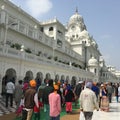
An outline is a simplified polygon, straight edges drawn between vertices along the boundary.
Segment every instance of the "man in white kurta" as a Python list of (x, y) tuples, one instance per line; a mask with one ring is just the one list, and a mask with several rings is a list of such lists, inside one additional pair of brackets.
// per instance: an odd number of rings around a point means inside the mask
[(13, 82), (12, 81), (14, 80), (10, 79), (8, 83), (6, 85), (6, 107), (8, 107), (9, 99), (10, 97), (10, 105), (12, 108), (13, 104), (13, 96), (15, 88), (15, 86)]
[(89, 82), (86, 84), (86, 88), (81, 92), (80, 97), (80, 110), (83, 111), (85, 118), (85, 120), (91, 120), (92, 118), (94, 109), (100, 110), (99, 109), (96, 96), (94, 92), (91, 90), (92, 86), (92, 84), (93, 83)]

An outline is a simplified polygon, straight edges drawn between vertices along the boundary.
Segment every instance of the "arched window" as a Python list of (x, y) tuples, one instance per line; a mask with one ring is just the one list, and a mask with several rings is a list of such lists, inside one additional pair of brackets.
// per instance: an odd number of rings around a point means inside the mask
[(97, 69), (95, 67), (94, 71), (95, 75), (97, 73)]
[(53, 27), (51, 27), (50, 26), (49, 31), (53, 31)]
[(50, 27), (49, 30), (49, 35), (53, 35), (53, 27)]
[(73, 39), (75, 36), (76, 35), (72, 35)]
[(78, 34), (76, 34), (76, 38), (78, 38)]

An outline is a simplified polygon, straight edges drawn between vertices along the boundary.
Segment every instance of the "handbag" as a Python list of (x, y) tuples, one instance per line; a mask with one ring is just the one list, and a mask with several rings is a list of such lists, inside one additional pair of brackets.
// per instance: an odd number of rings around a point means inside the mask
[(80, 113), (79, 120), (85, 120), (84, 113), (81, 111)]

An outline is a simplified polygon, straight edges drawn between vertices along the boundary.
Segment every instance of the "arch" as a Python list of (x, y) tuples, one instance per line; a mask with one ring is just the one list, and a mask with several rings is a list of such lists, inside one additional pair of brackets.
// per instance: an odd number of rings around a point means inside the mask
[(44, 80), (44, 83), (47, 84), (48, 82), (51, 78), (51, 77), (50, 73), (46, 73), (46, 76)]
[(55, 82), (56, 84), (59, 80), (59, 75), (57, 73), (55, 76)]
[(82, 66), (80, 65), (79, 64), (79, 68), (82, 69)]
[(38, 72), (36, 75), (36, 78), (35, 79), (37, 83), (37, 88), (40, 86), (43, 80), (43, 73), (42, 72)]
[(5, 79), (6, 77), (6, 82), (7, 82), (11, 79), (12, 79), (14, 84), (16, 81), (16, 73), (15, 69), (11, 68), (10, 68), (6, 70)]
[(71, 85), (74, 87), (75, 87), (77, 79), (77, 77), (75, 76), (73, 76), (71, 81)]
[(50, 26), (49, 31), (53, 31), (53, 29), (55, 28), (51, 27)]
[(55, 28), (51, 27), (49, 29), (49, 35), (53, 35), (53, 29)]
[(95, 75), (97, 73), (97, 69), (95, 67), (94, 71)]
[(49, 31), (53, 31), (53, 27), (51, 27), (50, 26)]
[(66, 76), (66, 83), (69, 83), (70, 79), (69, 80), (69, 76)]
[(28, 82), (33, 79), (33, 72), (29, 70), (29, 71), (26, 72), (26, 74), (24, 78), (24, 82)]
[(62, 84), (65, 83), (65, 76), (63, 75), (61, 75), (61, 80), (60, 81)]
[(5, 75), (2, 79), (2, 95), (5, 95), (6, 92), (5, 87), (8, 81), (11, 79), (14, 84), (16, 81), (16, 73), (15, 69), (11, 68), (9, 68), (8, 70), (7, 68)]

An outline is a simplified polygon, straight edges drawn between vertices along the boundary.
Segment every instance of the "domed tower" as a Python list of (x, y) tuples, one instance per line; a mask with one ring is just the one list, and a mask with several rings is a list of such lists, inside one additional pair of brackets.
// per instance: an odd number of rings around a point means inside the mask
[(68, 31), (72, 31), (73, 33), (73, 31), (78, 32), (83, 32), (81, 31), (86, 30), (86, 27), (84, 23), (83, 17), (79, 14), (77, 8), (75, 14), (72, 15), (69, 20), (68, 25)]
[[(70, 41), (71, 47), (72, 49), (79, 54), (83, 56), (84, 56), (83, 53), (84, 55), (83, 49), (84, 44), (83, 46), (84, 42), (85, 43), (84, 41), (85, 39), (89, 38), (89, 35), (86, 29), (86, 27), (84, 23), (83, 17), (79, 14), (77, 9), (76, 9), (75, 13), (71, 16), (68, 22), (67, 27), (66, 38), (69, 43)], [(83, 41), (83, 38), (86, 38), (84, 39)]]
[(101, 56), (101, 54), (98, 48), (98, 46), (96, 42), (93, 37), (94, 36), (90, 36), (89, 32), (87, 31), (86, 26), (84, 23), (83, 17), (79, 14), (77, 8), (75, 12), (75, 13), (71, 16), (68, 22), (67, 26), (66, 39), (70, 44), (72, 49), (77, 53), (82, 56), (82, 57), (84, 61), (84, 66), (85, 64), (84, 68), (87, 69), (87, 64), (90, 58), (93, 56), (98, 60), (99, 60), (99, 56)]
[(92, 80), (98, 82), (99, 80), (99, 65), (98, 60), (93, 57), (89, 59), (88, 64), (88, 70), (93, 73), (95, 74), (94, 80)]

